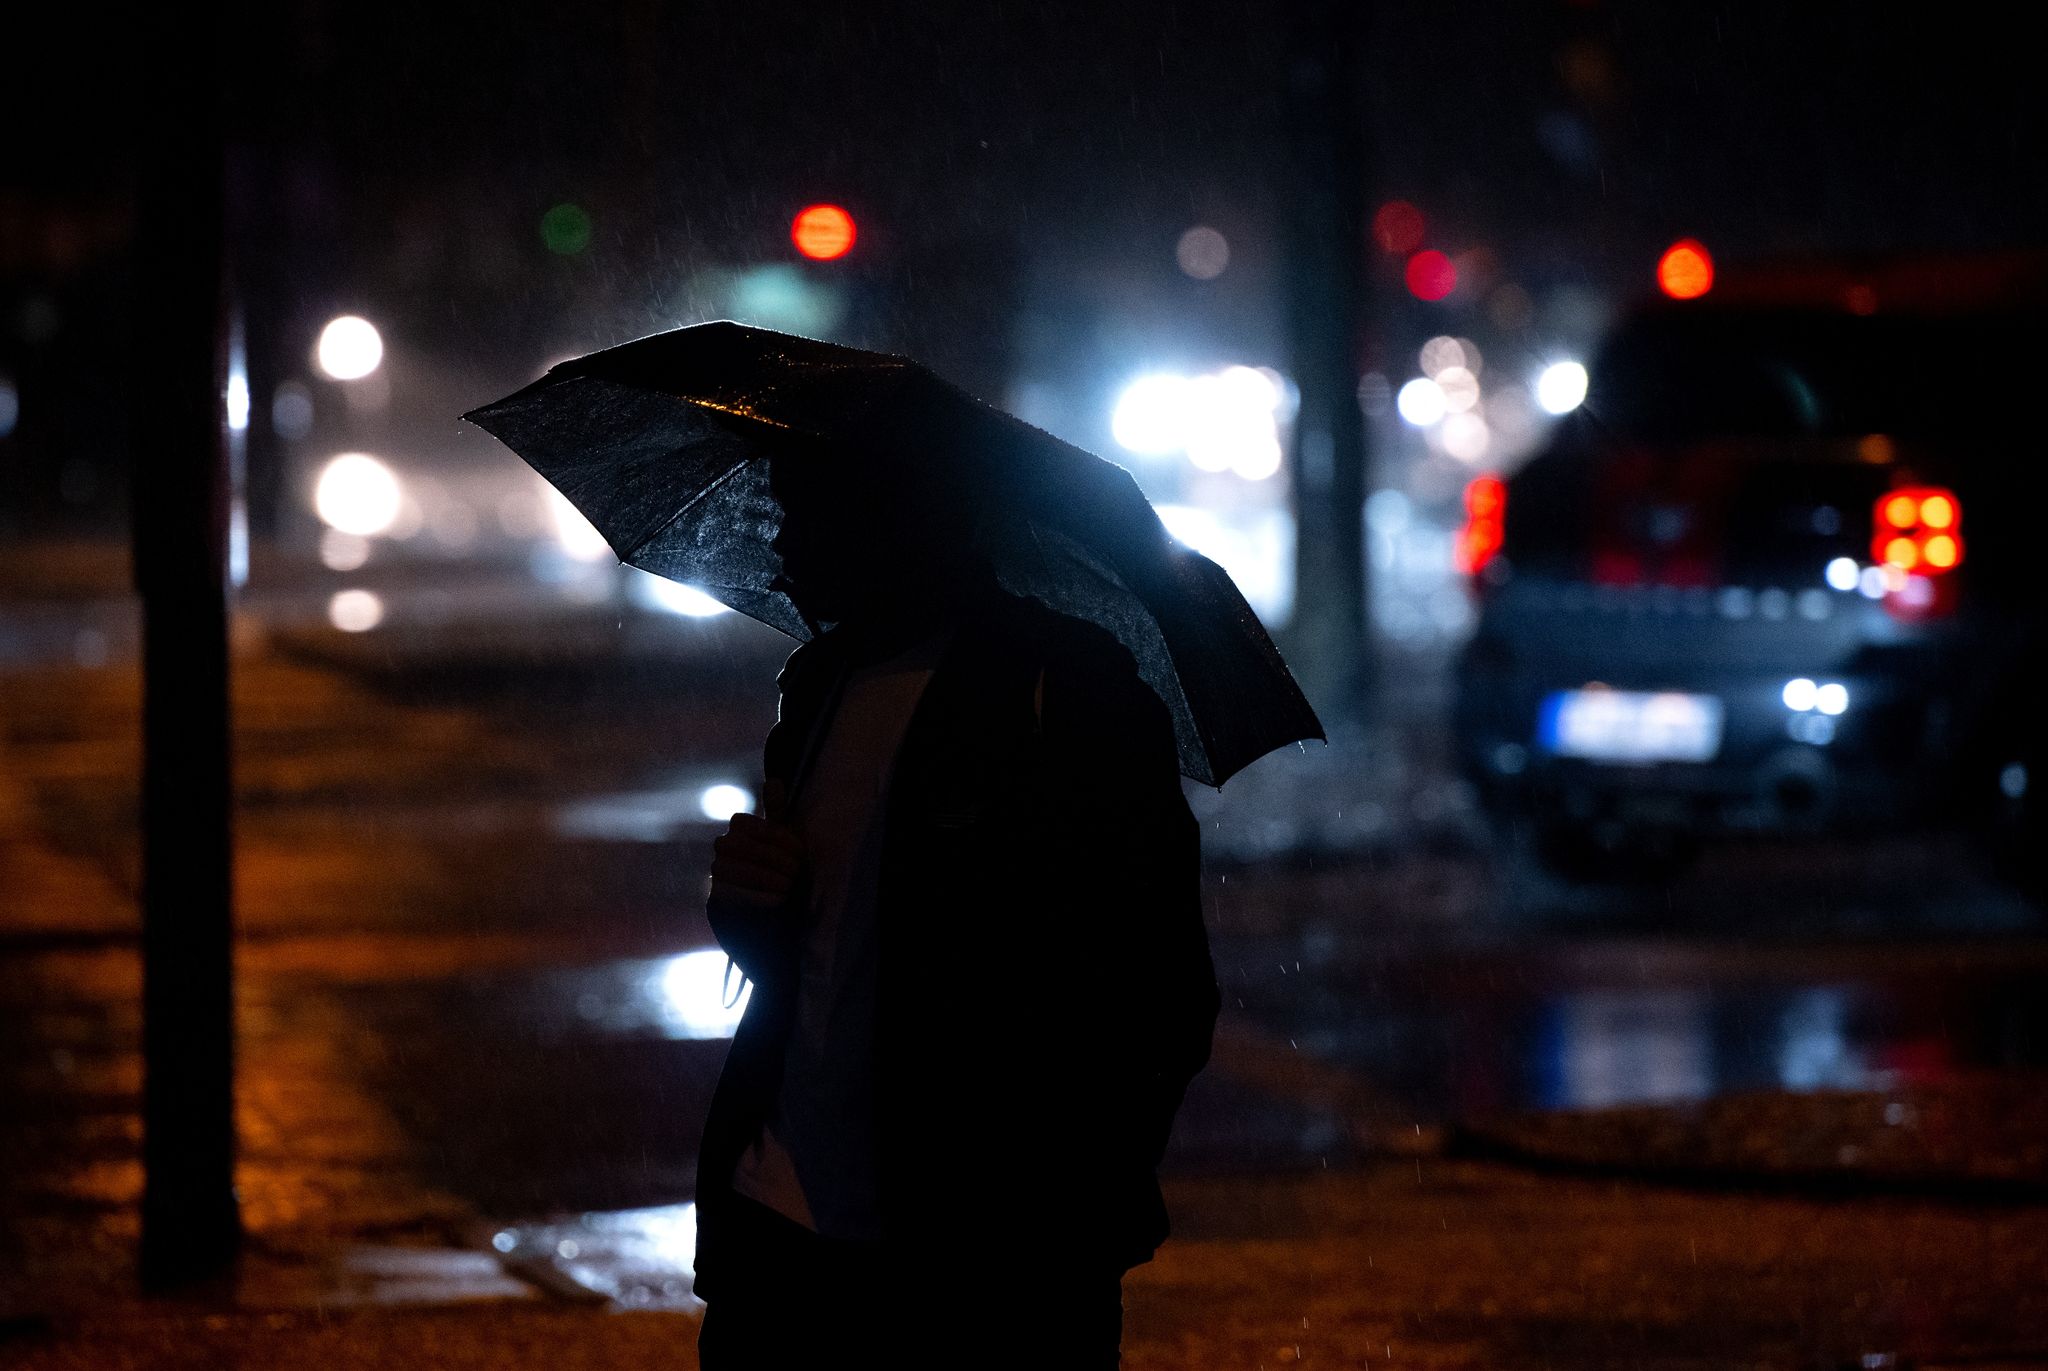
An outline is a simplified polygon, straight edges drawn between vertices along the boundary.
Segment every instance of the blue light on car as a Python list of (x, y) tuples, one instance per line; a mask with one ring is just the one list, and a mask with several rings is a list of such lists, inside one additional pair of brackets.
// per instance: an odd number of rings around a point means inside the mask
[(1857, 590), (1862, 570), (1855, 558), (1843, 556), (1832, 560), (1826, 565), (1825, 580), (1831, 588), (1845, 593)]
[(1824, 746), (1833, 741), (1836, 729), (1835, 719), (1818, 714), (1809, 712), (1794, 715), (1788, 722), (1787, 731), (1794, 740), (1816, 746)]
[(1812, 710), (1816, 706), (1819, 688), (1813, 680), (1801, 677), (1787, 682), (1782, 691), (1782, 699), (1788, 709), (1802, 712)]

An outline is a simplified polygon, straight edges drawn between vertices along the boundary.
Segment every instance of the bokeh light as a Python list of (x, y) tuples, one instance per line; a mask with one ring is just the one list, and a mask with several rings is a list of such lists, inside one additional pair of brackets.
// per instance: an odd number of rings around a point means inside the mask
[(306, 437), (312, 429), (315, 416), (311, 394), (306, 386), (299, 382), (290, 380), (279, 383), (273, 394), (271, 405), (271, 424), (278, 436), (287, 440), (297, 440)]
[(337, 455), (325, 465), (316, 483), (314, 499), (316, 513), (330, 527), (345, 533), (369, 538), (391, 530), (402, 512), (404, 497), (399, 479), (387, 464), (368, 454), (352, 452)]
[(1218, 564), (1231, 578), (1258, 616), (1269, 625), (1285, 623), (1293, 603), (1293, 520), (1280, 510), (1259, 511), (1243, 506), (1225, 510), (1164, 502), (1153, 507), (1171, 537)]
[(551, 526), (558, 544), (566, 554), (578, 561), (595, 562), (613, 554), (612, 550), (602, 535), (572, 502), (551, 485), (546, 487), (547, 505)]
[(1688, 238), (1678, 241), (1665, 250), (1657, 265), (1657, 281), (1662, 292), (1673, 299), (1693, 299), (1704, 295), (1711, 289), (1714, 273), (1712, 259), (1706, 248), (1697, 240)]
[(1577, 361), (1565, 360), (1548, 365), (1537, 377), (1534, 390), (1538, 406), (1551, 415), (1563, 415), (1577, 408), (1586, 398), (1589, 380), (1585, 367)]
[(1427, 427), (1442, 420), (1448, 410), (1444, 391), (1434, 380), (1427, 378), (1415, 378), (1402, 386), (1396, 397), (1396, 409), (1406, 423), (1418, 427)]
[(1440, 437), (1445, 452), (1454, 458), (1467, 463), (1477, 462), (1486, 455), (1491, 445), (1491, 434), (1487, 423), (1479, 414), (1467, 411), (1451, 413), (1444, 421)]
[(560, 255), (571, 256), (580, 254), (588, 247), (592, 238), (593, 226), (588, 213), (579, 206), (572, 203), (561, 203), (552, 207), (543, 215), (540, 226), (541, 237), (548, 250)]
[(728, 606), (700, 588), (650, 574), (643, 574), (636, 582), (636, 598), (655, 609), (689, 618), (713, 618), (731, 612)]
[(1372, 219), (1372, 236), (1377, 246), (1389, 255), (1405, 256), (1420, 247), (1426, 231), (1426, 224), (1423, 216), (1415, 206), (1403, 200), (1394, 200), (1379, 206)]
[(1457, 283), (1457, 271), (1450, 258), (1440, 250), (1428, 249), (1416, 253), (1409, 259), (1404, 272), (1404, 279), (1408, 289), (1418, 299), (1433, 302), (1443, 300), (1455, 290)]
[(373, 592), (358, 588), (340, 590), (330, 597), (326, 614), (331, 625), (340, 631), (352, 633), (364, 632), (374, 628), (384, 619), (385, 609), (382, 599)]
[(852, 216), (842, 207), (832, 204), (814, 204), (799, 211), (792, 224), (791, 239), (800, 254), (813, 260), (832, 260), (845, 256), (856, 241), (856, 228)]
[(1481, 370), (1481, 356), (1477, 346), (1467, 339), (1448, 336), (1436, 336), (1427, 341), (1420, 350), (1419, 361), (1424, 374), (1433, 378), (1440, 378), (1441, 373), (1452, 368), (1461, 368), (1476, 375)]
[(1183, 447), (1187, 408), (1192, 387), (1187, 377), (1169, 374), (1158, 374), (1138, 378), (1125, 388), (1112, 411), (1112, 434), (1121, 446), (1141, 456), (1164, 456), (1176, 453)]
[(373, 324), (359, 316), (343, 315), (332, 320), (321, 330), (316, 347), (316, 362), (320, 370), (331, 379), (346, 381), (362, 379), (375, 371), (382, 361), (384, 348), (380, 333)]
[(1238, 365), (1195, 377), (1159, 373), (1134, 380), (1121, 394), (1111, 415), (1111, 431), (1121, 446), (1140, 455), (1157, 457), (1183, 455), (1199, 470), (1214, 473), (1230, 471), (1248, 480), (1262, 480), (1277, 473), (1282, 464), (1279, 418), (1288, 401), (1286, 387), (1274, 372)]
[(371, 544), (367, 538), (332, 528), (323, 531), (318, 547), (318, 554), (323, 566), (335, 571), (346, 572), (357, 570), (368, 561), (371, 553)]
[(656, 980), (667, 1026), (680, 1037), (703, 1039), (730, 1038), (737, 1028), (750, 997), (751, 985), (739, 974), (724, 951), (712, 947), (683, 954), (662, 962)]
[(1190, 277), (1199, 280), (1211, 280), (1221, 275), (1231, 261), (1228, 241), (1220, 231), (1207, 226), (1195, 226), (1183, 233), (1176, 246), (1176, 260), (1181, 270)]
[(1432, 377), (1444, 394), (1446, 407), (1450, 412), (1457, 413), (1473, 409), (1480, 401), (1480, 387), (1476, 376), (1463, 365), (1446, 367)]
[(719, 823), (727, 822), (736, 814), (753, 812), (755, 808), (755, 797), (751, 791), (742, 786), (730, 783), (717, 783), (704, 789), (699, 798), (700, 810), (706, 818)]

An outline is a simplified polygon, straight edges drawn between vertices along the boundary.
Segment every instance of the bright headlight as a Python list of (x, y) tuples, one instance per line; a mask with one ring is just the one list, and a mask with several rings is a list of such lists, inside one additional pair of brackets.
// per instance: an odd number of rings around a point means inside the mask
[(403, 507), (403, 491), (398, 477), (385, 463), (365, 453), (343, 453), (328, 461), (317, 480), (314, 499), (316, 512), (329, 526), (341, 532), (361, 536), (373, 536), (387, 532), (398, 519)]

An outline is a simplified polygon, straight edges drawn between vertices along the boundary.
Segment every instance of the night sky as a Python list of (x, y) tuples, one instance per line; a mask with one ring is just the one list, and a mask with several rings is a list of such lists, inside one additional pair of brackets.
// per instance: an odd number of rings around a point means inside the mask
[[(1020, 330), (1067, 327), (1075, 300), (1242, 334), (1270, 354), (1288, 36), (1270, 7), (1137, 0), (1116, 7), (1080, 3), (610, 6), (300, 0), (247, 10), (239, 29), (257, 60), (242, 93), (239, 212), (249, 277), (290, 320), (383, 298), (410, 302), (401, 327), (425, 350), (558, 352), (672, 324), (694, 274), (710, 264), (788, 260), (788, 215), (814, 198), (845, 202), (862, 222), (863, 248), (849, 267), (894, 302), (863, 340), (903, 346), (971, 376), (993, 376)], [(2031, 49), (1988, 9), (1848, 5), (1645, 5), (1403, 0), (1371, 7), (1366, 67), (1374, 200), (1401, 195), (1425, 209), (1437, 247), (1490, 250), (1501, 274), (1538, 294), (1563, 284), (1610, 297), (1642, 289), (1658, 248), (1682, 234), (1704, 238), (1725, 262), (1766, 255), (1977, 247), (2048, 239), (2040, 86)], [(117, 330), (118, 277), (133, 126), (138, 53), (110, 14), (66, 7), (12, 20), (0, 114), (14, 134), (0, 144), (0, 326), (0, 365), (34, 370), (36, 350), (72, 346), (77, 366), (106, 359), (21, 321), (54, 300), (70, 329)], [(1173, 241), (1192, 223), (1216, 224), (1232, 241), (1232, 271), (1197, 288), (1173, 269)], [(592, 242), (574, 258), (549, 253), (537, 230), (542, 214), (564, 200), (588, 211)], [(1381, 262), (1376, 311), (1398, 333), (1412, 309)]]

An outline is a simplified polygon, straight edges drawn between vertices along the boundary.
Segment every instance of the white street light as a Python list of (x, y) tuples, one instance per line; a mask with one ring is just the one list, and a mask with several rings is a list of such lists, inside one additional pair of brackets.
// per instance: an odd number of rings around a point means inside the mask
[(1536, 379), (1535, 393), (1539, 406), (1551, 415), (1563, 415), (1577, 408), (1586, 399), (1589, 378), (1585, 367), (1577, 361), (1560, 361), (1545, 368)]
[(317, 514), (332, 528), (361, 538), (387, 533), (399, 519), (405, 501), (402, 488), (395, 472), (376, 458), (364, 453), (342, 453), (325, 465), (316, 483), (314, 501)]
[(1415, 427), (1426, 428), (1442, 420), (1449, 409), (1444, 389), (1434, 380), (1427, 378), (1415, 378), (1403, 385), (1396, 396), (1396, 407), (1403, 420)]
[(383, 355), (382, 337), (372, 323), (358, 316), (344, 315), (331, 320), (322, 330), (316, 348), (316, 361), (322, 372), (332, 379), (344, 381), (358, 380), (371, 374), (380, 365)]

